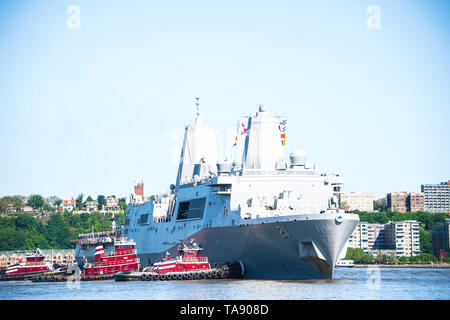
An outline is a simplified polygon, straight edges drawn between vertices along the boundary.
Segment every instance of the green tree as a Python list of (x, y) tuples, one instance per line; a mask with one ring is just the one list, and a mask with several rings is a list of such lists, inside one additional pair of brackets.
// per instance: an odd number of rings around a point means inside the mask
[(431, 253), (432, 251), (432, 234), (431, 230), (425, 230), (425, 228), (423, 224), (422, 223), (419, 225), (420, 247), (421, 252), (426, 253)]
[(381, 211), (379, 212), (384, 212), (388, 209), (386, 199), (384, 198), (382, 199), (379, 200), (381, 201), (373, 201), (373, 206), (374, 210)]
[(82, 192), (81, 195), (80, 193), (76, 199), (76, 205), (77, 209), (80, 209), (78, 210), (82, 209), (83, 205), (83, 198), (84, 196)]
[(386, 255), (384, 255), (380, 252), (382, 251), (378, 251), (378, 252), (375, 258), (375, 262), (378, 264), (380, 264), (385, 263), (386, 259)]
[(106, 206), (106, 197), (103, 195), (98, 195), (97, 197), (97, 201), (99, 205), (99, 207), (100, 209), (104, 207), (102, 206)]
[[(0, 250), (20, 250), (40, 248), (45, 249), (51, 249), (74, 248), (76, 243), (69, 241), (76, 239), (79, 233), (87, 233), (92, 231), (92, 227), (96, 231), (106, 231), (111, 229), (111, 222), (108, 216), (97, 213), (90, 214), (84, 213), (80, 215), (65, 211), (63, 214), (59, 213), (54, 214), (47, 220), (40, 219), (26, 213), (21, 213), (14, 216), (0, 216)], [(123, 214), (118, 216), (122, 218)]]
[(393, 253), (389, 255), (386, 255), (385, 263), (390, 264), (394, 264), (398, 263), (398, 260), (395, 254)]
[(0, 198), (0, 212), (4, 212), (11, 209), (18, 211), (23, 207), (23, 201), (24, 197), (20, 196), (7, 196)]
[(0, 250), (4, 251), (5, 250), (15, 250), (19, 248), (21, 244), (21, 241), (20, 236), (17, 231), (13, 228), (9, 227), (5, 228), (0, 229)]
[(345, 259), (350, 260), (354, 260), (355, 263), (364, 264), (370, 264), (374, 262), (374, 258), (372, 254), (364, 253), (363, 249), (357, 248), (349, 248), (351, 247), (347, 248), (347, 251)]
[(53, 207), (59, 207), (61, 205), (62, 201), (61, 199), (55, 196), (51, 196), (46, 199), (46, 202)]
[(354, 262), (365, 264), (372, 264), (374, 262), (374, 258), (372, 254), (367, 253), (363, 253), (363, 254), (360, 260)]
[(45, 204), (44, 198), (40, 195), (36, 194), (32, 195), (31, 195), (27, 202), (27, 204), (33, 208), (33, 209), (38, 210), (43, 209)]
[(63, 201), (62, 199), (56, 199), (54, 203), (55, 206), (57, 207), (61, 206), (61, 205)]
[(126, 198), (124, 196), (123, 198), (119, 198), (119, 206), (122, 210), (126, 211), (128, 206), (126, 202)]
[(18, 214), (15, 220), (15, 225), (16, 229), (21, 229), (36, 230), (36, 219), (31, 216), (28, 214)]
[(123, 225), (125, 220), (125, 214), (123, 213), (116, 213), (115, 216), (116, 219), (117, 217), (117, 225)]
[(404, 256), (400, 256), (398, 259), (398, 263), (403, 264), (404, 264), (408, 263), (408, 259)]
[(69, 236), (67, 227), (63, 220), (62, 214), (56, 213), (51, 216), (48, 222), (47, 227), (47, 238), (49, 242), (53, 247), (60, 248), (67, 248), (69, 245)]

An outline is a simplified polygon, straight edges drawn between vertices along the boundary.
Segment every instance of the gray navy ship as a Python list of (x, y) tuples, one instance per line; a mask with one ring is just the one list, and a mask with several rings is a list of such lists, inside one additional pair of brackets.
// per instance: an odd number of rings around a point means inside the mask
[(119, 234), (135, 241), (138, 255), (143, 266), (150, 265), (164, 257), (167, 251), (172, 255), (176, 255), (178, 241), (193, 239), (200, 244), (211, 262), (224, 263), (239, 261), (245, 268), (245, 279), (332, 279), (336, 262), (345, 256), (348, 240), (359, 221), (359, 216), (339, 209), (338, 197), (343, 184), (343, 178), (337, 174), (319, 173), (315, 166), (311, 167), (306, 160), (306, 154), (300, 150), (291, 152), (288, 163), (284, 157), (284, 143), (280, 138), (280, 117), (269, 113), (265, 105), (260, 105), (257, 114), (246, 116), (247, 124), (243, 125), (242, 156), (239, 161), (218, 159), (213, 127), (204, 125), (199, 113), (197, 103), (197, 115), (193, 125), (186, 125), (176, 181), (165, 194), (145, 199), (142, 192), (135, 192), (131, 198), (122, 228), (105, 234), (83, 235), (83, 239), (79, 239), (76, 250), (77, 261), (82, 264), (85, 259), (93, 259), (96, 247), (100, 242), (107, 251), (112, 239)]

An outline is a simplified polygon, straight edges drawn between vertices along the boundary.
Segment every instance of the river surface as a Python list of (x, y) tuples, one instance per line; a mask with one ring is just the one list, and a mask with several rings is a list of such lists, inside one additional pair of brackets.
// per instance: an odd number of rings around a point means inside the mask
[(333, 300), (425, 300), (450, 300), (450, 269), (398, 268), (340, 268), (336, 269), (334, 280), (294, 281), (242, 280), (202, 280), (180, 281), (144, 281), (122, 282), (106, 281), (47, 283), (35, 283), (28, 281), (0, 282), (0, 300), (86, 300), (101, 299), (108, 300), (112, 299), (121, 300), (230, 300)]

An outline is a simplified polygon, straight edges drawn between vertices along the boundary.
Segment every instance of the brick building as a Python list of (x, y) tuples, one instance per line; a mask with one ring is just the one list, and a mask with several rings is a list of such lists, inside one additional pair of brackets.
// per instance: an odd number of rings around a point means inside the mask
[(425, 203), (424, 198), (424, 194), (422, 193), (393, 192), (395, 193), (389, 193), (386, 198), (387, 200), (387, 206), (391, 211), (406, 212), (412, 212), (423, 211), (425, 210), (424, 203)]

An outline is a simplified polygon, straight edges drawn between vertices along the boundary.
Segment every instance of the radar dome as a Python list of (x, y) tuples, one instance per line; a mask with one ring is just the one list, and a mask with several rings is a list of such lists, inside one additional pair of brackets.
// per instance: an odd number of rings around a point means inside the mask
[(304, 166), (306, 161), (306, 153), (302, 150), (297, 150), (290, 153), (290, 157), (291, 165), (294, 166)]

